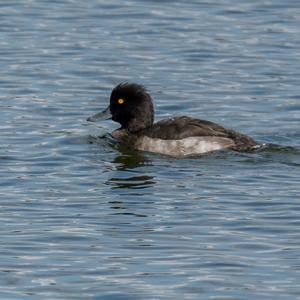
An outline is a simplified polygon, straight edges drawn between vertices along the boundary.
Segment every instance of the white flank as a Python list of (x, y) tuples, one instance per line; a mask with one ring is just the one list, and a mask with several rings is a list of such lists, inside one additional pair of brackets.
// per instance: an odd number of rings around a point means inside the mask
[(201, 154), (214, 151), (228, 148), (234, 145), (234, 143), (231, 139), (220, 137), (209, 136), (195, 137), (190, 137), (178, 140), (165, 140), (161, 139), (151, 138), (144, 136), (138, 141), (136, 146), (138, 150), (153, 152), (174, 156), (184, 156), (196, 154)]

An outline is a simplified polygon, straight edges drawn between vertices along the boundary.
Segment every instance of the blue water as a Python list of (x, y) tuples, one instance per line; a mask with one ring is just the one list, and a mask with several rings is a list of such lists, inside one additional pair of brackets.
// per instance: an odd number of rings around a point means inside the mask
[[(202, 1), (105, 1), (101, 0), (81, 1), (12, 0), (0, 2), (0, 138), (0, 299), (91, 299), (95, 300), (146, 299), (210, 299), (214, 300), (263, 299), (300, 299), (300, 83), (300, 2), (295, 0), (254, 1), (248, 2), (234, 0)], [(97, 137), (116, 129), (118, 125), (108, 121), (94, 125), (86, 122), (86, 118), (107, 106), (111, 89), (122, 80), (145, 84), (155, 101), (156, 119), (177, 115), (188, 115), (214, 121), (247, 134), (268, 145), (262, 150), (252, 153), (224, 152), (182, 159), (116, 148), (109, 140)]]

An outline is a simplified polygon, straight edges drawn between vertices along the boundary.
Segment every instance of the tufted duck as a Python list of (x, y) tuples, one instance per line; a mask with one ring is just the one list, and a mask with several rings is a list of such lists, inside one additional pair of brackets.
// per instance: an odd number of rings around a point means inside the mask
[(110, 98), (110, 105), (103, 111), (87, 119), (87, 121), (95, 121), (99, 120), (110, 119), (121, 124), (121, 128), (116, 130), (112, 134), (117, 142), (139, 150), (159, 153), (178, 157), (183, 156), (199, 154), (224, 149), (231, 149), (237, 151), (250, 151), (260, 146), (257, 142), (248, 136), (226, 128), (212, 122), (184, 116), (176, 117), (162, 120), (154, 124), (154, 110), (151, 97), (144, 87), (140, 85), (132, 83), (122, 83), (113, 88)]

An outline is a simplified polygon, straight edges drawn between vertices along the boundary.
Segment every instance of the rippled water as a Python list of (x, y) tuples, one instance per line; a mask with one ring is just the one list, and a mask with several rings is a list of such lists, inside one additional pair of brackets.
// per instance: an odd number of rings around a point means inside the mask
[[(300, 134), (299, 130), (300, 112), (300, 2), (295, 0), (253, 1), (248, 3), (236, 0), (200, 1), (77, 1), (73, 0), (57, 1), (12, 0), (0, 2), (0, 103), (1, 115), (0, 178), (0, 221), (1, 225), (0, 268), (0, 299), (7, 299), (240, 299), (300, 299), (300, 183)], [(98, 137), (118, 127), (110, 121), (95, 125), (86, 123), (86, 117), (106, 107), (111, 88), (120, 81), (132, 81), (145, 84), (154, 98), (157, 119), (168, 116), (185, 114), (214, 121), (248, 134), (260, 141), (269, 144), (264, 150), (253, 153), (222, 152), (193, 158), (179, 159), (116, 148), (106, 139)]]

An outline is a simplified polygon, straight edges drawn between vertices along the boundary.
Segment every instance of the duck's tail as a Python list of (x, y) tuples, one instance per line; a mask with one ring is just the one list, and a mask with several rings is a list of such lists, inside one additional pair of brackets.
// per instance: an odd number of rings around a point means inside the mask
[(229, 136), (235, 143), (235, 145), (231, 147), (234, 151), (243, 152), (248, 152), (256, 150), (262, 146), (262, 145), (250, 137), (244, 134), (239, 133), (234, 131), (231, 131), (229, 135)]

